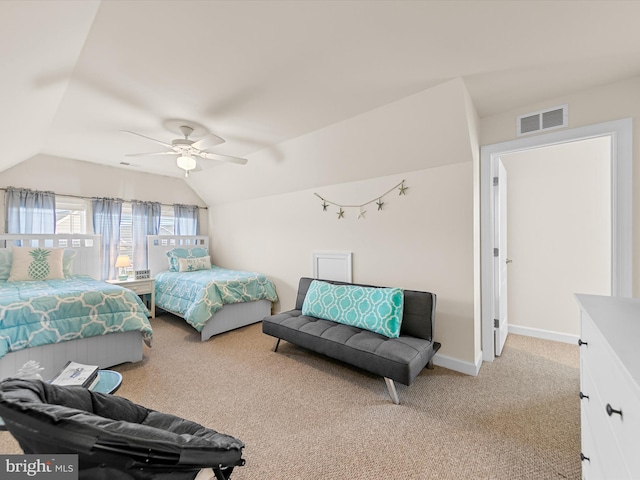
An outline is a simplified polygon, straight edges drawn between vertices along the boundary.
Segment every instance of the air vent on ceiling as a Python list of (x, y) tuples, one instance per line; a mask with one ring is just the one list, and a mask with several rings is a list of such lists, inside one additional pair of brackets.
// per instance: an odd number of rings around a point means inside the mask
[(549, 109), (517, 116), (517, 135), (520, 136), (540, 131), (566, 127), (568, 124), (568, 105), (565, 105)]

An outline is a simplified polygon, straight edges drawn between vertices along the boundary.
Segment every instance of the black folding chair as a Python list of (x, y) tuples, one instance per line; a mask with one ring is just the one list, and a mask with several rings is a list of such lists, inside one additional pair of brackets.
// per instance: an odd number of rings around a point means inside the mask
[(90, 391), (82, 387), (64, 387), (48, 384), (39, 380), (7, 379), (0, 382), (0, 414), (10, 432), (19, 443), (25, 454), (78, 454), (79, 479), (193, 480), (202, 468), (212, 468), (217, 480), (229, 480), (234, 467), (245, 465), (242, 456), (243, 443), (237, 439), (176, 416), (151, 410), (120, 397)]

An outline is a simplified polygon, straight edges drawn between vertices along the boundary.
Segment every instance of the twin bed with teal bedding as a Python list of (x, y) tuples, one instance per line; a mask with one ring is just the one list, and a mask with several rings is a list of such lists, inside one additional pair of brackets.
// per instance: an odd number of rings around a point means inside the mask
[(127, 289), (96, 280), (88, 276), (72, 276), (66, 278), (35, 281), (0, 281), (0, 358), (11, 352), (33, 347), (107, 334), (116, 332), (141, 331), (145, 342), (150, 346), (152, 337), (152, 330), (147, 318), (148, 310), (137, 295)]
[(213, 316), (226, 305), (265, 300), (273, 302), (277, 300), (275, 288), (270, 280), (264, 275), (253, 272), (246, 272), (227, 269), (212, 265), (210, 269), (184, 272), (162, 272), (156, 275), (156, 306), (182, 317), (200, 333), (209, 320)]
[(100, 268), (100, 235), (66, 235), (0, 234), (0, 379), (12, 376), (29, 360), (38, 361), (43, 369), (42, 378), (51, 378), (70, 360), (105, 368), (127, 362), (142, 361), (145, 343), (150, 346), (152, 338), (152, 328), (147, 318), (148, 310), (136, 294), (127, 289), (98, 280)]
[(155, 279), (155, 295), (156, 307), (181, 317), (199, 333), (203, 341), (215, 335), (261, 321), (266, 316), (271, 314), (272, 302), (278, 301), (274, 285), (265, 274), (227, 269), (211, 264), (208, 248), (208, 238), (204, 236), (148, 236), (148, 263), (151, 274)]

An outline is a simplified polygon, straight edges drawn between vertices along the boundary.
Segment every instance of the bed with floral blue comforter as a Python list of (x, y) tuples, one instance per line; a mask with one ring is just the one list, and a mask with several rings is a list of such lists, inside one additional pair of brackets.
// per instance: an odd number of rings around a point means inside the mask
[(141, 331), (145, 342), (150, 346), (152, 338), (152, 329), (147, 318), (148, 310), (137, 295), (130, 290), (114, 285), (96, 280), (88, 276), (75, 275), (64, 279), (10, 282), (0, 281), (0, 358), (10, 352), (32, 347), (118, 332)]
[(278, 301), (275, 286), (265, 275), (254, 272), (232, 270), (212, 265), (211, 269), (183, 272), (175, 272), (167, 271), (159, 273), (155, 277), (156, 306), (182, 317), (200, 333), (208, 320), (226, 304), (249, 302), (265, 299), (274, 302)]

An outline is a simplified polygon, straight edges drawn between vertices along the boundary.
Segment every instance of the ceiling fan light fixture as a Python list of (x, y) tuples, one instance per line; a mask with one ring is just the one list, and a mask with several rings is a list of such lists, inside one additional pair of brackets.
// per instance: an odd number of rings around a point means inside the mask
[(187, 155), (182, 155), (177, 158), (177, 166), (186, 171), (185, 176), (188, 177), (189, 171), (192, 170), (196, 167), (196, 159), (191, 156)]
[(191, 170), (195, 170), (198, 166), (196, 156), (206, 160), (211, 160), (235, 163), (242, 165), (247, 164), (247, 159), (213, 152), (208, 152), (206, 148), (224, 143), (224, 139), (212, 133), (209, 134), (197, 141), (192, 140), (188, 138), (195, 129), (182, 123), (179, 128), (185, 138), (174, 139), (170, 144), (138, 133), (126, 130), (122, 130), (123, 132), (150, 140), (167, 148), (162, 152), (127, 154), (127, 156), (138, 157), (164, 155), (177, 155), (176, 163), (178, 167), (185, 171), (185, 177), (188, 177)]

